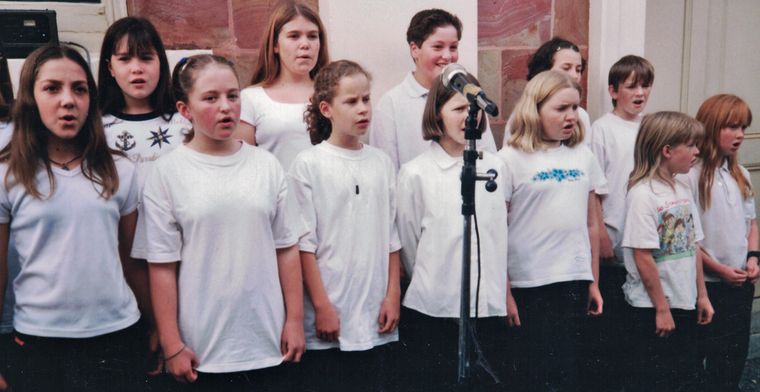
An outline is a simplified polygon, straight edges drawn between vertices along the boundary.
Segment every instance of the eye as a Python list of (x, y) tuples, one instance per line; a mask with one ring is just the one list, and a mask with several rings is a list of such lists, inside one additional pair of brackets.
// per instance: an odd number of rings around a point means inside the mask
[(155, 59), (155, 54), (151, 53), (147, 54), (144, 54), (140, 56), (140, 59), (143, 61), (151, 61)]
[(237, 93), (229, 93), (227, 96), (229, 100), (236, 101), (238, 100), (239, 96), (239, 94)]
[(443, 49), (443, 46), (439, 44), (435, 44), (437, 45), (434, 45), (431, 47), (435, 50), (439, 50)]
[(203, 98), (203, 101), (210, 102), (215, 102), (217, 98), (216, 96), (210, 95)]
[(313, 32), (308, 35), (308, 37), (309, 39), (314, 40), (318, 40), (319, 38), (319, 33), (317, 32)]
[(127, 62), (129, 61), (131, 57), (127, 55), (120, 55), (116, 57), (119, 62)]
[(52, 93), (57, 91), (61, 88), (58, 85), (50, 84), (46, 85), (44, 85), (42, 89), (44, 91)]
[(81, 95), (87, 95), (89, 90), (88, 87), (84, 85), (74, 86), (74, 92)]
[(363, 102), (366, 103), (370, 102), (370, 96), (364, 96), (362, 99)]

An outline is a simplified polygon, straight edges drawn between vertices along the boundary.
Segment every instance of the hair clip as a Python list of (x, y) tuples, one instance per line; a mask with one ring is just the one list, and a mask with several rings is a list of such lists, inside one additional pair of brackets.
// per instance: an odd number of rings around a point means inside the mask
[(180, 72), (182, 72), (187, 64), (189, 60), (189, 58), (187, 57), (183, 57), (178, 61), (178, 65), (181, 67), (177, 70)]

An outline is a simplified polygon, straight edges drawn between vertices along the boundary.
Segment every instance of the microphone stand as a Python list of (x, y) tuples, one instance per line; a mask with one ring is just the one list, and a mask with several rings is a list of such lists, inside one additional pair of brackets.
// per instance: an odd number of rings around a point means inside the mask
[(475, 181), (487, 181), (486, 188), (490, 193), (496, 189), (495, 179), (497, 174), (494, 170), (489, 170), (486, 175), (479, 175), (476, 171), (476, 162), (480, 155), (476, 148), (476, 140), (482, 138), (478, 129), (478, 114), (480, 109), (474, 99), (469, 104), (468, 115), (465, 124), (465, 135), (466, 143), (463, 155), (464, 163), (461, 176), (462, 213), (464, 217), (463, 250), (460, 301), (460, 310), (458, 344), (458, 384), (463, 385), (471, 381), (471, 334), (470, 300), (471, 286), (471, 245), (472, 217), (475, 212)]

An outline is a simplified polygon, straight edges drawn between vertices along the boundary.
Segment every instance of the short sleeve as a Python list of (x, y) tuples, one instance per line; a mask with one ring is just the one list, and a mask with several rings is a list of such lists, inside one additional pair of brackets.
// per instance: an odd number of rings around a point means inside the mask
[(182, 238), (181, 229), (174, 215), (174, 206), (162, 174), (160, 170), (153, 170), (147, 178), (144, 190), (143, 199), (146, 222), (145, 226), (146, 234), (145, 238), (146, 244), (134, 244), (133, 248), (141, 247), (147, 250), (147, 260), (152, 263), (162, 263), (175, 262), (181, 259)]
[(590, 149), (587, 146), (583, 145), (578, 147), (584, 149), (588, 153), (589, 161), (589, 166), (588, 164), (589, 171), (590, 187), (589, 191), (593, 191), (599, 195), (604, 195), (609, 193), (608, 183), (606, 178), (597, 159), (594, 156)]
[(277, 201), (275, 214), (271, 223), (272, 227), (272, 233), (275, 246), (278, 249), (286, 248), (297, 244), (299, 236), (303, 236), (305, 233), (303, 223), (299, 218), (299, 210), (298, 203), (293, 195), (288, 189), (287, 179), (283, 170), (278, 162), (274, 162), (277, 172), (275, 176), (275, 189), (277, 193)]
[(401, 245), (401, 259), (406, 272), (409, 274), (413, 274), (418, 245), (421, 235), (422, 219), (424, 215), (425, 211), (422, 195), (422, 191), (417, 183), (418, 178), (408, 170), (406, 166), (402, 166), (398, 176), (397, 211), (396, 223)]
[(603, 131), (603, 127), (599, 124), (599, 120), (591, 126), (591, 134), (587, 136), (590, 140), (590, 144), (589, 146), (599, 165), (604, 170), (607, 165), (606, 149), (605, 142), (605, 135)]
[(393, 164), (388, 157), (383, 156), (383, 160), (386, 166), (386, 170), (389, 177), (388, 184), (389, 182), (389, 227), (390, 232), (389, 239), (389, 253), (400, 250), (402, 247), (396, 222), (397, 214), (397, 178)]
[(624, 237), (622, 243), (623, 247), (643, 249), (659, 249), (660, 245), (659, 240), (657, 215), (655, 203), (651, 196), (640, 187), (632, 189), (627, 195), (625, 228), (624, 229)]
[[(745, 214), (747, 221), (752, 221), (750, 220), (756, 219), (756, 215), (755, 202), (754, 195), (750, 194), (748, 198), (744, 200), (743, 205), (743, 210)], [(747, 169), (743, 166), (739, 166), (742, 174), (749, 184), (751, 184), (751, 178), (749, 173)]]
[(499, 176), (502, 178), (505, 200), (508, 204), (509, 203), (513, 194), (514, 188), (514, 175), (512, 172), (513, 168), (506, 153), (510, 147), (505, 147), (498, 155), (499, 159), (503, 162), (503, 173), (499, 173)]
[(299, 210), (302, 222), (306, 232), (300, 237), (298, 243), (300, 251), (314, 253), (316, 253), (319, 242), (317, 235), (316, 228), (317, 221), (316, 214), (316, 209), (313, 198), (312, 180), (309, 173), (308, 165), (303, 159), (303, 155), (299, 155), (292, 163), (288, 174), (289, 184)]
[(124, 216), (128, 215), (136, 210), (138, 205), (138, 202), (141, 196), (139, 193), (139, 187), (137, 181), (137, 172), (134, 163), (125, 158), (120, 158), (118, 164), (123, 166), (123, 169), (119, 171), (120, 176), (119, 177), (120, 187), (123, 186), (127, 188), (126, 196), (120, 206), (120, 215)]

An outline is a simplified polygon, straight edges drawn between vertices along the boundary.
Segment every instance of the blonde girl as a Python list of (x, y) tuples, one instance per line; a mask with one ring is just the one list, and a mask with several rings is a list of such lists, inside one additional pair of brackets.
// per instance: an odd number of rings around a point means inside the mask
[[(636, 141), (634, 153), (634, 167), (629, 179), (623, 242), (625, 267), (628, 273), (623, 289), (629, 307), (632, 336), (632, 358), (630, 389), (634, 391), (675, 390), (696, 390), (698, 364), (696, 352), (696, 325), (709, 323), (714, 312), (707, 295), (703, 276), (702, 259), (697, 243), (703, 239), (698, 211), (688, 187), (675, 175), (687, 173), (696, 160), (698, 150), (697, 145), (704, 132), (701, 123), (684, 114), (675, 112), (659, 112), (644, 117)], [(677, 221), (683, 221), (686, 241), (685, 246), (673, 246), (677, 239), (674, 229)]]
[(595, 194), (606, 194), (606, 181), (596, 160), (588, 147), (582, 144), (585, 128), (578, 119), (581, 88), (575, 80), (564, 72), (546, 71), (535, 76), (528, 84), (516, 106), (512, 134), (506, 147), (498, 153), (507, 165), (506, 190), (509, 207), (509, 277), (516, 306), (508, 308), (510, 325), (514, 326), (517, 384), (526, 389), (558, 388), (563, 391), (579, 389), (580, 352), (582, 347), (581, 331), (586, 315), (601, 315), (603, 303), (598, 285), (598, 224)]

